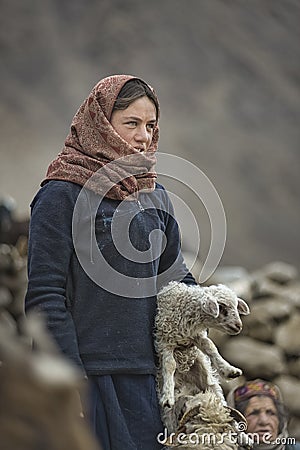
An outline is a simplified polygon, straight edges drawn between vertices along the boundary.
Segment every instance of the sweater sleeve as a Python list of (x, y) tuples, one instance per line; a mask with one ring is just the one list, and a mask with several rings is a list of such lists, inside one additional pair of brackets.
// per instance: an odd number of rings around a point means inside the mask
[[(189, 271), (184, 261), (181, 250), (181, 239), (178, 224), (175, 218), (174, 208), (166, 191), (164, 189), (165, 203), (164, 211), (166, 224), (166, 229), (165, 233), (166, 237), (166, 246), (161, 256), (159, 267), (160, 281), (159, 283), (160, 287), (166, 284), (170, 281), (181, 281), (185, 283), (194, 285), (197, 284), (193, 276)], [(165, 272), (166, 276), (163, 276)]]
[(73, 210), (76, 199), (76, 192), (72, 184), (64, 182), (49, 182), (39, 191), (32, 203), (28, 255), (28, 287), (25, 302), (25, 309), (26, 313), (32, 310), (36, 310), (43, 315), (48, 329), (64, 354), (79, 367), (83, 369), (78, 349), (76, 333), (72, 317), (66, 306), (66, 289), (69, 265), (73, 251), (72, 232), (72, 220)]

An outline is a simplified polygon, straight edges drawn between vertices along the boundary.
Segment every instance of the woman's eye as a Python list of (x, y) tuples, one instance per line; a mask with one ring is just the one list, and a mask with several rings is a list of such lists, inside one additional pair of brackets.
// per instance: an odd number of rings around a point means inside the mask
[(153, 123), (149, 123), (151, 124), (147, 124), (147, 128), (151, 130), (153, 130), (155, 126), (155, 124)]

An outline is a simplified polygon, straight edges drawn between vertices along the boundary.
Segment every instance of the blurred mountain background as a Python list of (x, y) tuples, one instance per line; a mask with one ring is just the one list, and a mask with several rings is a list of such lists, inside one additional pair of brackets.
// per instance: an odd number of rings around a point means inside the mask
[[(246, 266), (249, 270), (274, 260), (281, 260), (299, 266), (300, 194), (300, 126), (300, 4), (299, 0), (155, 0), (148, 2), (132, 0), (1, 0), (0, 29), (1, 80), (0, 85), (0, 128), (1, 132), (0, 195), (10, 195), (16, 199), (18, 216), (29, 215), (29, 206), (49, 163), (61, 149), (72, 118), (81, 103), (99, 79), (114, 73), (132, 73), (148, 81), (157, 90), (162, 110), (160, 151), (183, 157), (203, 171), (214, 185), (222, 201), (227, 219), (227, 241), (221, 264)], [(162, 176), (162, 182), (188, 203), (199, 223), (201, 235), (200, 257), (205, 254), (210, 240), (209, 221), (202, 206), (188, 187)], [(184, 248), (188, 253), (195, 248), (189, 221), (179, 212)], [(182, 175), (188, 181), (189, 173)]]

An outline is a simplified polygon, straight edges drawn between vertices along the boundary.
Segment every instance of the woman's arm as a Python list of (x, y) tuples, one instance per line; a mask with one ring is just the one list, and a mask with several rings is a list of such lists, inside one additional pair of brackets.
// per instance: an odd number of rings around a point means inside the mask
[(25, 311), (37, 310), (44, 316), (47, 327), (62, 351), (74, 362), (83, 369), (78, 349), (76, 333), (72, 317), (66, 306), (66, 287), (70, 262), (73, 251), (72, 232), (72, 220), (73, 210), (78, 191), (72, 183), (56, 181), (47, 183), (37, 194), (32, 204), (28, 256), (28, 288), (25, 300)]

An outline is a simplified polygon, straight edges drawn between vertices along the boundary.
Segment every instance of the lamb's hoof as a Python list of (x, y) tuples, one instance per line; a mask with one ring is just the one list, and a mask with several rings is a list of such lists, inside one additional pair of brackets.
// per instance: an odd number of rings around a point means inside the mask
[(231, 379), (236, 378), (242, 375), (242, 370), (237, 368), (232, 368), (232, 370), (227, 373), (227, 377)]

